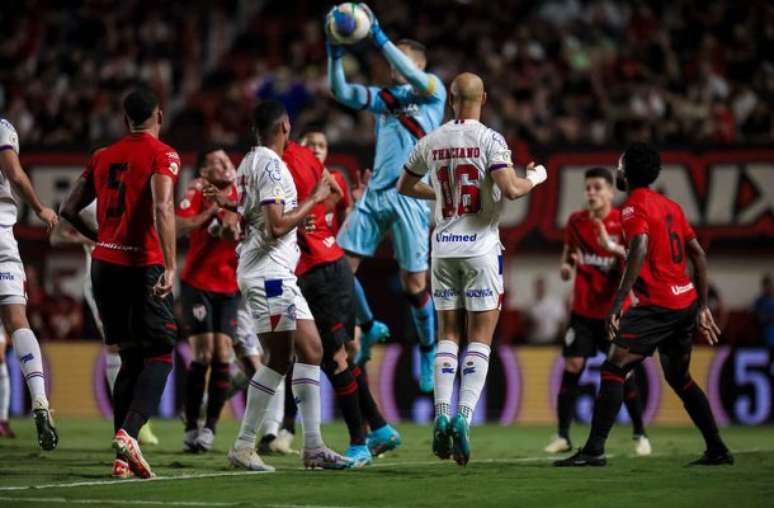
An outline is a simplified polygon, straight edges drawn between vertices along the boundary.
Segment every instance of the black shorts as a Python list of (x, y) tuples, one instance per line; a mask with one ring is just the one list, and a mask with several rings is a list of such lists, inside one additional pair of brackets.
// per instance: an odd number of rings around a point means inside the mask
[(166, 353), (176, 343), (178, 327), (175, 320), (173, 298), (171, 294), (164, 298), (159, 298), (153, 294), (153, 288), (163, 272), (162, 265), (136, 266), (125, 266), (94, 259), (91, 270), (94, 296), (105, 333), (105, 341), (106, 345), (139, 346), (150, 352)]
[(606, 354), (611, 344), (607, 339), (607, 333), (605, 324), (605, 320), (588, 318), (573, 313), (565, 337), (563, 345), (563, 357), (580, 357), (587, 358), (595, 356), (600, 351)]
[(207, 333), (218, 333), (226, 335), (232, 339), (236, 337), (237, 313), (241, 297), (239, 292), (229, 293), (222, 293), (210, 292), (193, 287), (181, 280), (180, 295), (183, 312), (183, 320), (188, 335), (197, 335)]
[(324, 355), (327, 359), (344, 344), (354, 338), (356, 306), (354, 296), (354, 277), (346, 258), (343, 257), (337, 261), (317, 266), (306, 272), (298, 281), (300, 289), (308, 304), (314, 318), (322, 340)]
[(621, 319), (618, 336), (614, 340), (615, 344), (636, 354), (651, 356), (656, 349), (663, 353), (690, 353), (697, 322), (698, 306), (696, 302), (687, 308), (678, 310), (652, 306), (634, 307), (625, 312)]

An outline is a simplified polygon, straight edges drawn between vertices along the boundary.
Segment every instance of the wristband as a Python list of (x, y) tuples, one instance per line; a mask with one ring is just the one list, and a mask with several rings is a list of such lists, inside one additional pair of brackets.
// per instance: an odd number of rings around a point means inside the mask
[(532, 182), (533, 188), (547, 180), (547, 175), (546, 170), (543, 165), (536, 165), (532, 171), (528, 171), (527, 174), (526, 179)]

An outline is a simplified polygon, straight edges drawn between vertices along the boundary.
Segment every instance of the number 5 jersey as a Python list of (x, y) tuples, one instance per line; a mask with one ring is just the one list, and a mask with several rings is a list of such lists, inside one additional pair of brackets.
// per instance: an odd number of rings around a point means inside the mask
[(97, 198), (98, 242), (92, 254), (93, 258), (111, 263), (128, 266), (163, 265), (163, 257), (155, 226), (151, 182), (153, 174), (168, 176), (176, 181), (181, 165), (179, 156), (175, 150), (147, 133), (132, 133), (93, 155), (83, 175), (94, 188)]

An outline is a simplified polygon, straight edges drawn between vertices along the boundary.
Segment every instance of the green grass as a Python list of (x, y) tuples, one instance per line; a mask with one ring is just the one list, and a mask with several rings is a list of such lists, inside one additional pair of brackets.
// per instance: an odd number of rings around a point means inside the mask
[[(36, 489), (4, 490), (11, 486), (34, 486), (110, 480), (110, 425), (103, 421), (59, 421), (61, 444), (57, 450), (48, 454), (37, 450), (32, 420), (14, 420), (17, 440), (0, 440), (0, 507), (58, 507), (66, 504), (104, 506), (136, 505), (151, 506), (240, 506), (344, 506), (348, 507), (417, 506), (498, 506), (649, 507), (733, 507), (774, 506), (774, 428), (728, 428), (722, 431), (738, 462), (733, 467), (687, 468), (683, 465), (699, 456), (703, 448), (699, 433), (691, 428), (656, 427), (648, 429), (654, 446), (654, 457), (634, 458), (628, 427), (615, 427), (607, 452), (613, 456), (607, 468), (573, 469), (554, 469), (542, 449), (553, 430), (547, 427), (499, 426), (474, 427), (472, 431), (473, 457), (467, 468), (434, 459), (430, 452), (430, 426), (400, 425), (404, 445), (399, 450), (376, 461), (374, 466), (360, 470), (340, 472), (301, 470), (299, 457), (269, 457), (266, 461), (278, 467), (277, 473), (159, 481), (132, 480), (98, 485)], [(159, 447), (147, 447), (144, 453), (159, 477), (230, 472), (224, 456), (238, 429), (235, 422), (222, 422), (215, 450), (207, 455), (190, 456), (180, 452), (182, 429), (178, 421), (154, 421), (154, 428), (162, 442)], [(329, 444), (342, 451), (347, 445), (343, 423), (325, 426), (324, 433)], [(577, 426), (572, 431), (578, 445), (589, 429)]]

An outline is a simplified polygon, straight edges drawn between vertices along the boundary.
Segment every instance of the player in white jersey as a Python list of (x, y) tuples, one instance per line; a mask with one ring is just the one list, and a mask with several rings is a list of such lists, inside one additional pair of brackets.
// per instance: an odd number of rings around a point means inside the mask
[[(499, 314), (503, 290), (501, 248), (498, 225), (504, 197), (513, 200), (525, 195), (546, 179), (545, 169), (532, 163), (527, 168), (527, 178), (518, 177), (513, 168), (510, 149), (501, 135), (480, 123), (481, 108), (486, 98), (482, 80), (474, 74), (464, 73), (456, 77), (451, 86), (450, 102), (456, 118), (443, 125), (419, 141), (405, 166), (398, 184), (398, 191), (408, 196), (435, 201), (436, 226), (432, 236), (432, 289), (439, 320), (438, 348), (434, 364), (434, 393), (436, 416), (434, 427), (433, 451), (441, 460), (453, 456), (458, 464), (465, 465), (470, 457), (469, 425), (486, 379), (492, 338)], [(468, 340), (467, 351), (461, 363), (462, 373), (457, 415), (450, 420), (450, 404), (458, 363), (459, 341), (464, 335)], [(424, 183), (422, 178), (430, 172), (431, 185)]]
[(57, 447), (58, 437), (49, 410), (49, 404), (46, 396), (42, 357), (37, 339), (30, 327), (26, 314), (25, 272), (13, 233), (13, 229), (17, 216), (16, 202), (11, 189), (28, 204), (50, 232), (59, 220), (56, 213), (40, 201), (19, 161), (19, 142), (17, 134), (11, 123), (4, 119), (0, 119), (0, 317), (11, 339), (31, 396), (33, 413), (38, 435), (39, 444), (43, 450), (52, 450)]
[(259, 144), (246, 155), (238, 169), (239, 206), (244, 236), (238, 248), (239, 258), (237, 277), (241, 293), (247, 304), (268, 357), (266, 365), (258, 370), (250, 382), (247, 405), (238, 436), (228, 455), (229, 461), (236, 467), (257, 471), (273, 471), (272, 467), (264, 464), (256, 452), (256, 431), (264, 418), (269, 404), (286, 372), (295, 349), (296, 360), (292, 376), (292, 387), (301, 415), (304, 438), (303, 463), (306, 468), (346, 469), (352, 466), (351, 461), (326, 447), (320, 433), (320, 362), (322, 358), (321, 341), (308, 306), (299, 289), (294, 272), (300, 253), (296, 238), (296, 227), (303, 222), (314, 205), (324, 200), (331, 193), (327, 179), (322, 179), (308, 199), (299, 204), (293, 179), (281, 156), (289, 140), (290, 122), (284, 106), (275, 100), (258, 104), (254, 112), (254, 127)]

